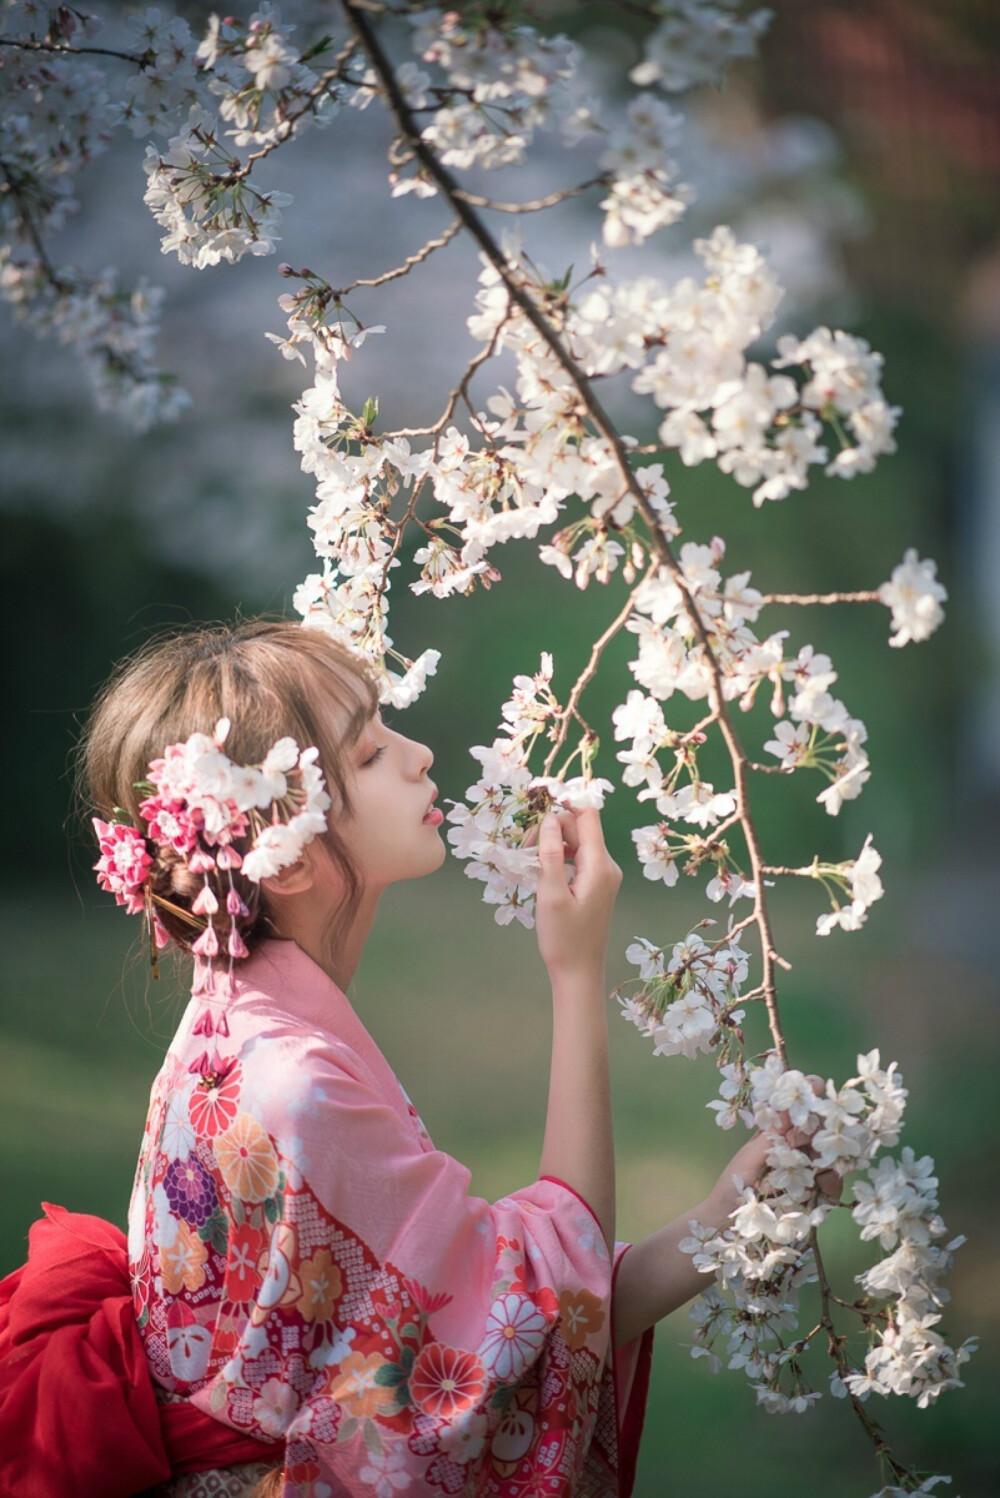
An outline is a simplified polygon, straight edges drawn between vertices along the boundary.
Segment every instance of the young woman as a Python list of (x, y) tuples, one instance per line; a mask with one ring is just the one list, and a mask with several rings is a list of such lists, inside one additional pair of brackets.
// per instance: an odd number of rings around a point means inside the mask
[(18, 1498), (123, 1498), (145, 1489), (167, 1498), (473, 1495), (609, 1498), (630, 1493), (646, 1396), (652, 1326), (702, 1285), (678, 1246), (690, 1216), (720, 1226), (761, 1170), (769, 1139), (757, 1135), (736, 1155), (702, 1204), (636, 1245), (616, 1244), (606, 1013), (605, 943), (621, 873), (605, 849), (598, 811), (549, 810), (525, 840), (538, 846), (537, 940), (552, 988), (553, 1040), (547, 1117), (538, 1179), (492, 1205), (469, 1194), (468, 1170), (433, 1146), (413, 1107), (346, 996), (383, 893), (392, 882), (432, 874), (446, 858), (430, 750), (386, 723), (366, 664), (338, 642), (295, 624), (257, 621), (181, 634), (149, 646), (119, 668), (96, 704), (80, 760), (101, 843), (100, 880), (130, 910), (144, 914), (152, 937), (195, 956), (192, 995), (153, 1087), (125, 1239), (109, 1223), (53, 1208), (33, 1227), (28, 1263), (0, 1288), (0, 1471)]

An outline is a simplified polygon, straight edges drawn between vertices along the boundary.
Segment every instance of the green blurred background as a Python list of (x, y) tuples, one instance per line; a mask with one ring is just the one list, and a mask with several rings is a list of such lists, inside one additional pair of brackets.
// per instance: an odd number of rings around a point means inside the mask
[[(865, 211), (836, 247), (845, 274), (828, 307), (885, 354), (887, 396), (904, 407), (899, 454), (850, 484), (819, 480), (806, 493), (755, 513), (747, 493), (715, 474), (667, 465), (688, 538), (726, 537), (730, 571), (750, 567), (762, 590), (874, 587), (911, 545), (936, 558), (950, 594), (947, 624), (929, 643), (890, 652), (883, 608), (772, 612), (766, 622), (832, 653), (841, 697), (869, 726), (873, 780), (835, 821), (813, 803), (818, 784), (764, 778), (756, 805), (770, 863), (855, 856), (869, 830), (883, 855), (886, 894), (861, 933), (812, 939), (818, 889), (775, 890), (777, 942), (794, 966), (783, 982), (785, 1024), (794, 1063), (843, 1079), (871, 1046), (898, 1062), (911, 1093), (905, 1141), (936, 1158), (948, 1230), (968, 1235), (951, 1276), (950, 1338), (984, 1337), (963, 1389), (923, 1413), (897, 1403), (883, 1411), (888, 1436), (924, 1469), (955, 1474), (954, 1493), (983, 1498), (1000, 1490), (996, 1420), (998, 1291), (995, 1198), (1000, 759), (997, 587), (1000, 467), (992, 452), (1000, 422), (1000, 106), (995, 98), (999, 31), (992, 4), (782, 3), (759, 65), (742, 67), (701, 108), (706, 132), (767, 142), (770, 121), (807, 114), (832, 126), (843, 150), (832, 177)], [(73, 820), (69, 761), (79, 722), (112, 661), (164, 624), (283, 608), (310, 561), (302, 517), (312, 494), (290, 449), (287, 406), (299, 387), (264, 349), (259, 328), (275, 328), (273, 263), (219, 272), (226, 300), (215, 323), (209, 273), (162, 271), (178, 312), (167, 352), (199, 401), (182, 426), (135, 439), (93, 412), (59, 351), (18, 337), (0, 375), (0, 432), (6, 452), (1, 564), (6, 654), (8, 849), (3, 868), (2, 1122), (5, 1211), (0, 1222), (0, 1273), (22, 1261), (27, 1228), (43, 1199), (124, 1220), (148, 1091), (182, 1002), (177, 981), (150, 982), (130, 923), (97, 892), (88, 869), (94, 855)], [(474, 886), (450, 860), (433, 880), (389, 891), (351, 995), (395, 1066), (437, 1143), (471, 1166), (474, 1189), (492, 1199), (535, 1176), (543, 1124), (548, 1036), (545, 979), (531, 932), (497, 928)], [(530, 547), (498, 553), (503, 585), (467, 600), (415, 599), (396, 582), (391, 632), (410, 656), (432, 643), (444, 651), (439, 676), (397, 725), (433, 746), (441, 796), (459, 798), (475, 774), (465, 746), (490, 740), (512, 676), (552, 649), (564, 690), (622, 599), (620, 582), (580, 594), (540, 566)], [(746, 1494), (865, 1495), (879, 1487), (869, 1449), (846, 1408), (827, 1399), (803, 1418), (761, 1414), (740, 1374), (711, 1375), (688, 1357), (689, 1323), (683, 1310), (661, 1325), (636, 1496)], [(700, 1200), (738, 1140), (715, 1129), (704, 1106), (716, 1089), (710, 1060), (657, 1059), (629, 1026), (612, 1025), (622, 1238), (641, 1235)], [(611, 849), (626, 868), (608, 966), (612, 983), (629, 975), (622, 953), (631, 938), (680, 939), (709, 909), (694, 884), (659, 893), (641, 878), (628, 835), (648, 811), (619, 788), (604, 817)], [(616, 7), (545, 7), (543, 13), (598, 54), (629, 56), (640, 26)], [(631, 636), (617, 638), (583, 707), (603, 739), (598, 772), (614, 765), (609, 713), (628, 688)], [(123, 200), (141, 217), (134, 152), (121, 183), (114, 161), (96, 177), (104, 247)], [(427, 417), (419, 363), (395, 402), (392, 425)], [(156, 228), (143, 223), (121, 250), (155, 273)], [(429, 317), (466, 316), (469, 292), (442, 283)], [(845, 1285), (863, 1262), (846, 1234), (829, 1254)], [(315, 254), (340, 255), (339, 223), (321, 225)], [(227, 371), (245, 325), (253, 325), (237, 381)], [(755, 711), (742, 725), (756, 744), (765, 719)], [(380, 270), (400, 246), (378, 243)], [(804, 305), (790, 325), (803, 328), (816, 311)]]

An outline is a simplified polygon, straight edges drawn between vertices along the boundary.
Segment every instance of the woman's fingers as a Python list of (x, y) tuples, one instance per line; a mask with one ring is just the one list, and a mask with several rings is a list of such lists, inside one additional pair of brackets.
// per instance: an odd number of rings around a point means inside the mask
[(538, 848), (541, 873), (541, 882), (568, 886), (566, 875), (563, 845), (563, 833), (558, 817), (553, 811), (548, 811), (542, 819), (538, 828)]
[[(574, 811), (554, 804), (546, 814), (555, 818), (562, 837), (563, 855), (565, 861), (575, 861), (579, 852), (580, 840)], [(545, 818), (529, 828), (522, 842), (523, 847), (540, 846), (540, 832)]]
[[(809, 1155), (813, 1154), (811, 1140), (822, 1124), (820, 1115), (811, 1112), (803, 1124), (794, 1127), (787, 1111), (777, 1114), (775, 1128), (786, 1144)], [(839, 1200), (842, 1192), (843, 1179), (841, 1174), (833, 1168), (827, 1168), (816, 1172), (816, 1184), (822, 1194), (831, 1200)], [(816, 1074), (808, 1074), (807, 1079), (817, 1097), (825, 1095), (825, 1086), (823, 1079)]]
[(567, 859), (576, 861), (580, 846), (580, 835), (575, 812), (571, 807), (565, 809), (561, 807), (554, 808), (563, 836), (565, 855)]
[(575, 827), (578, 852), (577, 861), (581, 868), (589, 867), (600, 855), (606, 853), (599, 809), (591, 807), (574, 809)]
[(540, 952), (551, 973), (564, 975), (571, 971), (591, 973), (605, 961), (609, 924), (622, 873), (605, 849), (597, 808), (554, 807), (547, 812), (539, 824), (537, 842), (540, 870), (537, 889), (536, 922)]
[(604, 842), (599, 809), (552, 806), (538, 825), (537, 843), (541, 869), (539, 893), (567, 889), (580, 906), (593, 899), (612, 899), (622, 880), (622, 871), (609, 855)]
[(595, 888), (604, 880), (620, 885), (623, 873), (608, 852), (604, 839), (600, 811), (594, 807), (574, 809), (577, 849), (575, 855), (577, 875), (574, 885), (583, 893)]

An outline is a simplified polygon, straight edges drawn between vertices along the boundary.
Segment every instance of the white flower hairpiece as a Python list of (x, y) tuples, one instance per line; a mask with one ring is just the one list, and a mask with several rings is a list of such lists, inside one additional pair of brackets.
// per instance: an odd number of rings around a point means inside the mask
[[(114, 823), (93, 818), (102, 856), (94, 866), (99, 884), (132, 914), (145, 909), (154, 951), (169, 939), (152, 906), (159, 905), (206, 927), (191, 948), (196, 956), (211, 960), (219, 954), (220, 942), (214, 919), (221, 905), (210, 876), (226, 874), (228, 886), (224, 901), (230, 927), (226, 944), (230, 963), (249, 954), (236, 922), (250, 913), (232, 880), (235, 869), (255, 884), (299, 860), (306, 845), (327, 828), (326, 814), (331, 804), (313, 746), (302, 750), (291, 736), (276, 741), (260, 765), (237, 765), (222, 750), (231, 726), (229, 718), (220, 718), (211, 736), (195, 732), (185, 742), (173, 744), (148, 766), (148, 779), (136, 787), (150, 792), (139, 805), (144, 831), (129, 823), (118, 807)], [(153, 893), (149, 880), (154, 861), (149, 847), (174, 850), (191, 872), (203, 874), (203, 887), (191, 905), (191, 913)], [(233, 844), (252, 832), (250, 848), (242, 855)]]

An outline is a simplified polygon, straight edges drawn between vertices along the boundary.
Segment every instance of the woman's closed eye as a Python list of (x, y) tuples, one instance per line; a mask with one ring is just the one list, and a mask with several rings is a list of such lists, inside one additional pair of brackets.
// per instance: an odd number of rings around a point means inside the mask
[(387, 746), (383, 745), (376, 748), (372, 755), (361, 763), (364, 768), (377, 762), (386, 751)]

